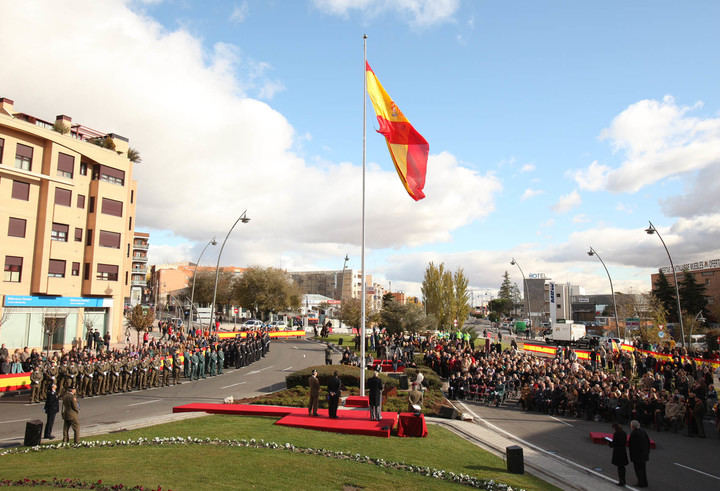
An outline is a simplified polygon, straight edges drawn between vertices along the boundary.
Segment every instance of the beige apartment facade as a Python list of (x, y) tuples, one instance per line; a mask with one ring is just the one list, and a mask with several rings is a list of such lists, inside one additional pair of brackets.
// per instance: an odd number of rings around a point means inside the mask
[[(133, 178), (133, 165), (128, 156), (128, 140), (118, 135), (103, 134), (72, 122), (70, 117), (61, 115), (52, 123), (16, 111), (12, 100), (0, 97), (0, 260), (5, 264), (0, 290), (0, 342), (10, 347), (66, 347), (84, 339), (89, 327), (110, 335), (113, 342), (121, 339), (124, 333), (123, 314), (125, 300), (130, 296), (135, 209), (137, 185)], [(48, 326), (54, 330), (52, 337), (46, 336)]]

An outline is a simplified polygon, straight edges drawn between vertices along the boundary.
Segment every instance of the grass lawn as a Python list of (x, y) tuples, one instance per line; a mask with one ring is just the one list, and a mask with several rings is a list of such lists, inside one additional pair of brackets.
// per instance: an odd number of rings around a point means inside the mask
[[(0, 457), (0, 476), (5, 479), (32, 479), (73, 478), (88, 481), (102, 480), (105, 484), (142, 485), (147, 487), (179, 490), (216, 489), (408, 489), (447, 489), (458, 485), (421, 476), (405, 471), (380, 468), (374, 465), (278, 450), (213, 446), (176, 445), (167, 447), (127, 447), (84, 449), (65, 449)], [(430, 426), (428, 438), (383, 438), (338, 434), (278, 426), (273, 418), (215, 415), (92, 438), (98, 440), (105, 440), (184, 436), (230, 439), (262, 439), (279, 443), (291, 443), (299, 447), (321, 448), (364, 455), (385, 460), (432, 467), (458, 473), (465, 473), (483, 479), (491, 479), (527, 489), (557, 489), (530, 475), (507, 474), (503, 461), (440, 427)]]

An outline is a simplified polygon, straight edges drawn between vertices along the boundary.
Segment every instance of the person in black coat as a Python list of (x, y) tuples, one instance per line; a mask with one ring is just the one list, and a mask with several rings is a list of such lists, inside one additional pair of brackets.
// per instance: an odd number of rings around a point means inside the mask
[(329, 418), (337, 419), (337, 410), (341, 391), (342, 387), (342, 383), (338, 375), (338, 371), (335, 371), (327, 386), (328, 394), (328, 400)]
[(55, 437), (52, 432), (56, 415), (59, 411), (59, 399), (57, 393), (57, 385), (53, 383), (47, 393), (44, 407), (44, 411), (47, 416), (44, 434), (44, 439), (54, 439)]
[(381, 379), (378, 376), (378, 371), (373, 371), (372, 375), (367, 382), (367, 386), (369, 395), (370, 419), (373, 421), (380, 421), (382, 417), (381, 413), (383, 384)]
[(626, 471), (625, 467), (629, 462), (626, 449), (627, 441), (627, 435), (619, 424), (615, 423), (613, 426), (614, 433), (613, 434), (612, 440), (609, 444), (612, 449), (612, 464), (617, 466), (618, 470), (619, 486), (624, 486), (626, 482)]
[(636, 419), (631, 422), (631, 432), (629, 440), (629, 445), (630, 459), (633, 463), (634, 469), (638, 480), (637, 487), (648, 487), (646, 468), (646, 464), (649, 459), (650, 447), (650, 440), (646, 432), (640, 428), (640, 424)]

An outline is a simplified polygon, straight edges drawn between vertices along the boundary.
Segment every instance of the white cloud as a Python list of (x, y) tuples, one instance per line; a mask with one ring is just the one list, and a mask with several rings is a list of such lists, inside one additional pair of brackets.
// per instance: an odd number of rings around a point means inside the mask
[(590, 219), (584, 214), (577, 214), (572, 218), (573, 223), (589, 223)]
[(573, 178), (582, 190), (597, 191), (604, 188), (607, 184), (607, 175), (610, 170), (610, 168), (595, 161), (594, 160), (587, 169), (572, 171), (568, 171), (567, 175)]
[(636, 207), (635, 205), (622, 203), (623, 202), (618, 202), (615, 207), (616, 211), (629, 214), (633, 213)]
[(556, 203), (552, 206), (552, 210), (558, 213), (566, 213), (572, 209), (580, 205), (582, 201), (580, 196), (576, 189), (571, 192), (571, 193), (561, 196)]
[(698, 172), (691, 184), (687, 185), (686, 188), (682, 194), (665, 198), (660, 200), (662, 210), (666, 215), (691, 218), (709, 213), (713, 213), (720, 212), (720, 171), (720, 165), (716, 165), (705, 168)]
[(542, 194), (545, 192), (542, 190), (527, 188), (521, 197), (521, 200), (524, 201), (526, 200)]
[(390, 2), (383, 0), (312, 0), (318, 9), (329, 14), (347, 17), (353, 11), (358, 11), (369, 17), (377, 16), (391, 10), (409, 19), (410, 24), (420, 27), (446, 22), (452, 19), (459, 7), (459, 0), (397, 0)]
[[(7, 5), (3, 11), (3, 28), (0, 32), (0, 77), (5, 95), (15, 100), (17, 109), (50, 120), (54, 114), (69, 114), (75, 122), (130, 138), (131, 146), (140, 150), (144, 162), (134, 167), (134, 178), (138, 180), (137, 226), (169, 231), (196, 243), (188, 257), (194, 257), (210, 236), (222, 237), (238, 215), (247, 207), (251, 222), (237, 227), (223, 252), (223, 264), (254, 264), (310, 267), (332, 256), (342, 257), (359, 242), (361, 199), (361, 169), (359, 164), (343, 162), (314, 166), (292, 151), (302, 139), (284, 116), (267, 104), (249, 97), (264, 83), (269, 64), (249, 60), (238, 47), (222, 42), (210, 47), (184, 29), (169, 31), (149, 18), (132, 11), (130, 1), (77, 1), (60, 3), (51, 1)], [(444, 152), (429, 157), (425, 200), (415, 203), (408, 197), (392, 167), (367, 166), (367, 243), (369, 248), (402, 247), (449, 240), (451, 231), (488, 215), (494, 208), (494, 198), (503, 186), (493, 173), (482, 174), (459, 164), (454, 155)], [(160, 253), (180, 257), (185, 249), (176, 247)], [(56, 25), (65, 25), (64, 36), (56, 36)]]
[(534, 171), (536, 168), (537, 167), (533, 164), (524, 164), (520, 170), (520, 172), (525, 173)]
[(237, 24), (241, 23), (245, 21), (249, 12), (249, 7), (247, 1), (243, 1), (242, 3), (233, 7), (233, 10), (230, 16), (230, 21)]
[(634, 103), (613, 119), (610, 127), (602, 131), (601, 138), (609, 141), (615, 151), (624, 153), (624, 162), (616, 169), (593, 162), (589, 168), (575, 173), (575, 178), (582, 189), (596, 190), (605, 189), (615, 192), (634, 192), (646, 186), (668, 177), (681, 175), (720, 164), (720, 118), (705, 118), (693, 117), (688, 114), (701, 107), (701, 103), (691, 106), (679, 106), (671, 96), (665, 96), (662, 101), (644, 100)]

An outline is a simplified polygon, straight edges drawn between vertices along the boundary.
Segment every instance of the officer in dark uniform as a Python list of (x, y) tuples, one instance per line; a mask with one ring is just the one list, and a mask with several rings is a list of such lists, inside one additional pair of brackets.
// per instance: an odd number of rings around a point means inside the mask
[(44, 411), (46, 414), (46, 422), (44, 434), (44, 439), (54, 439), (55, 437), (52, 432), (56, 415), (59, 410), (59, 400), (56, 389), (57, 389), (56, 384), (52, 384), (50, 389), (47, 394), (44, 407)]

